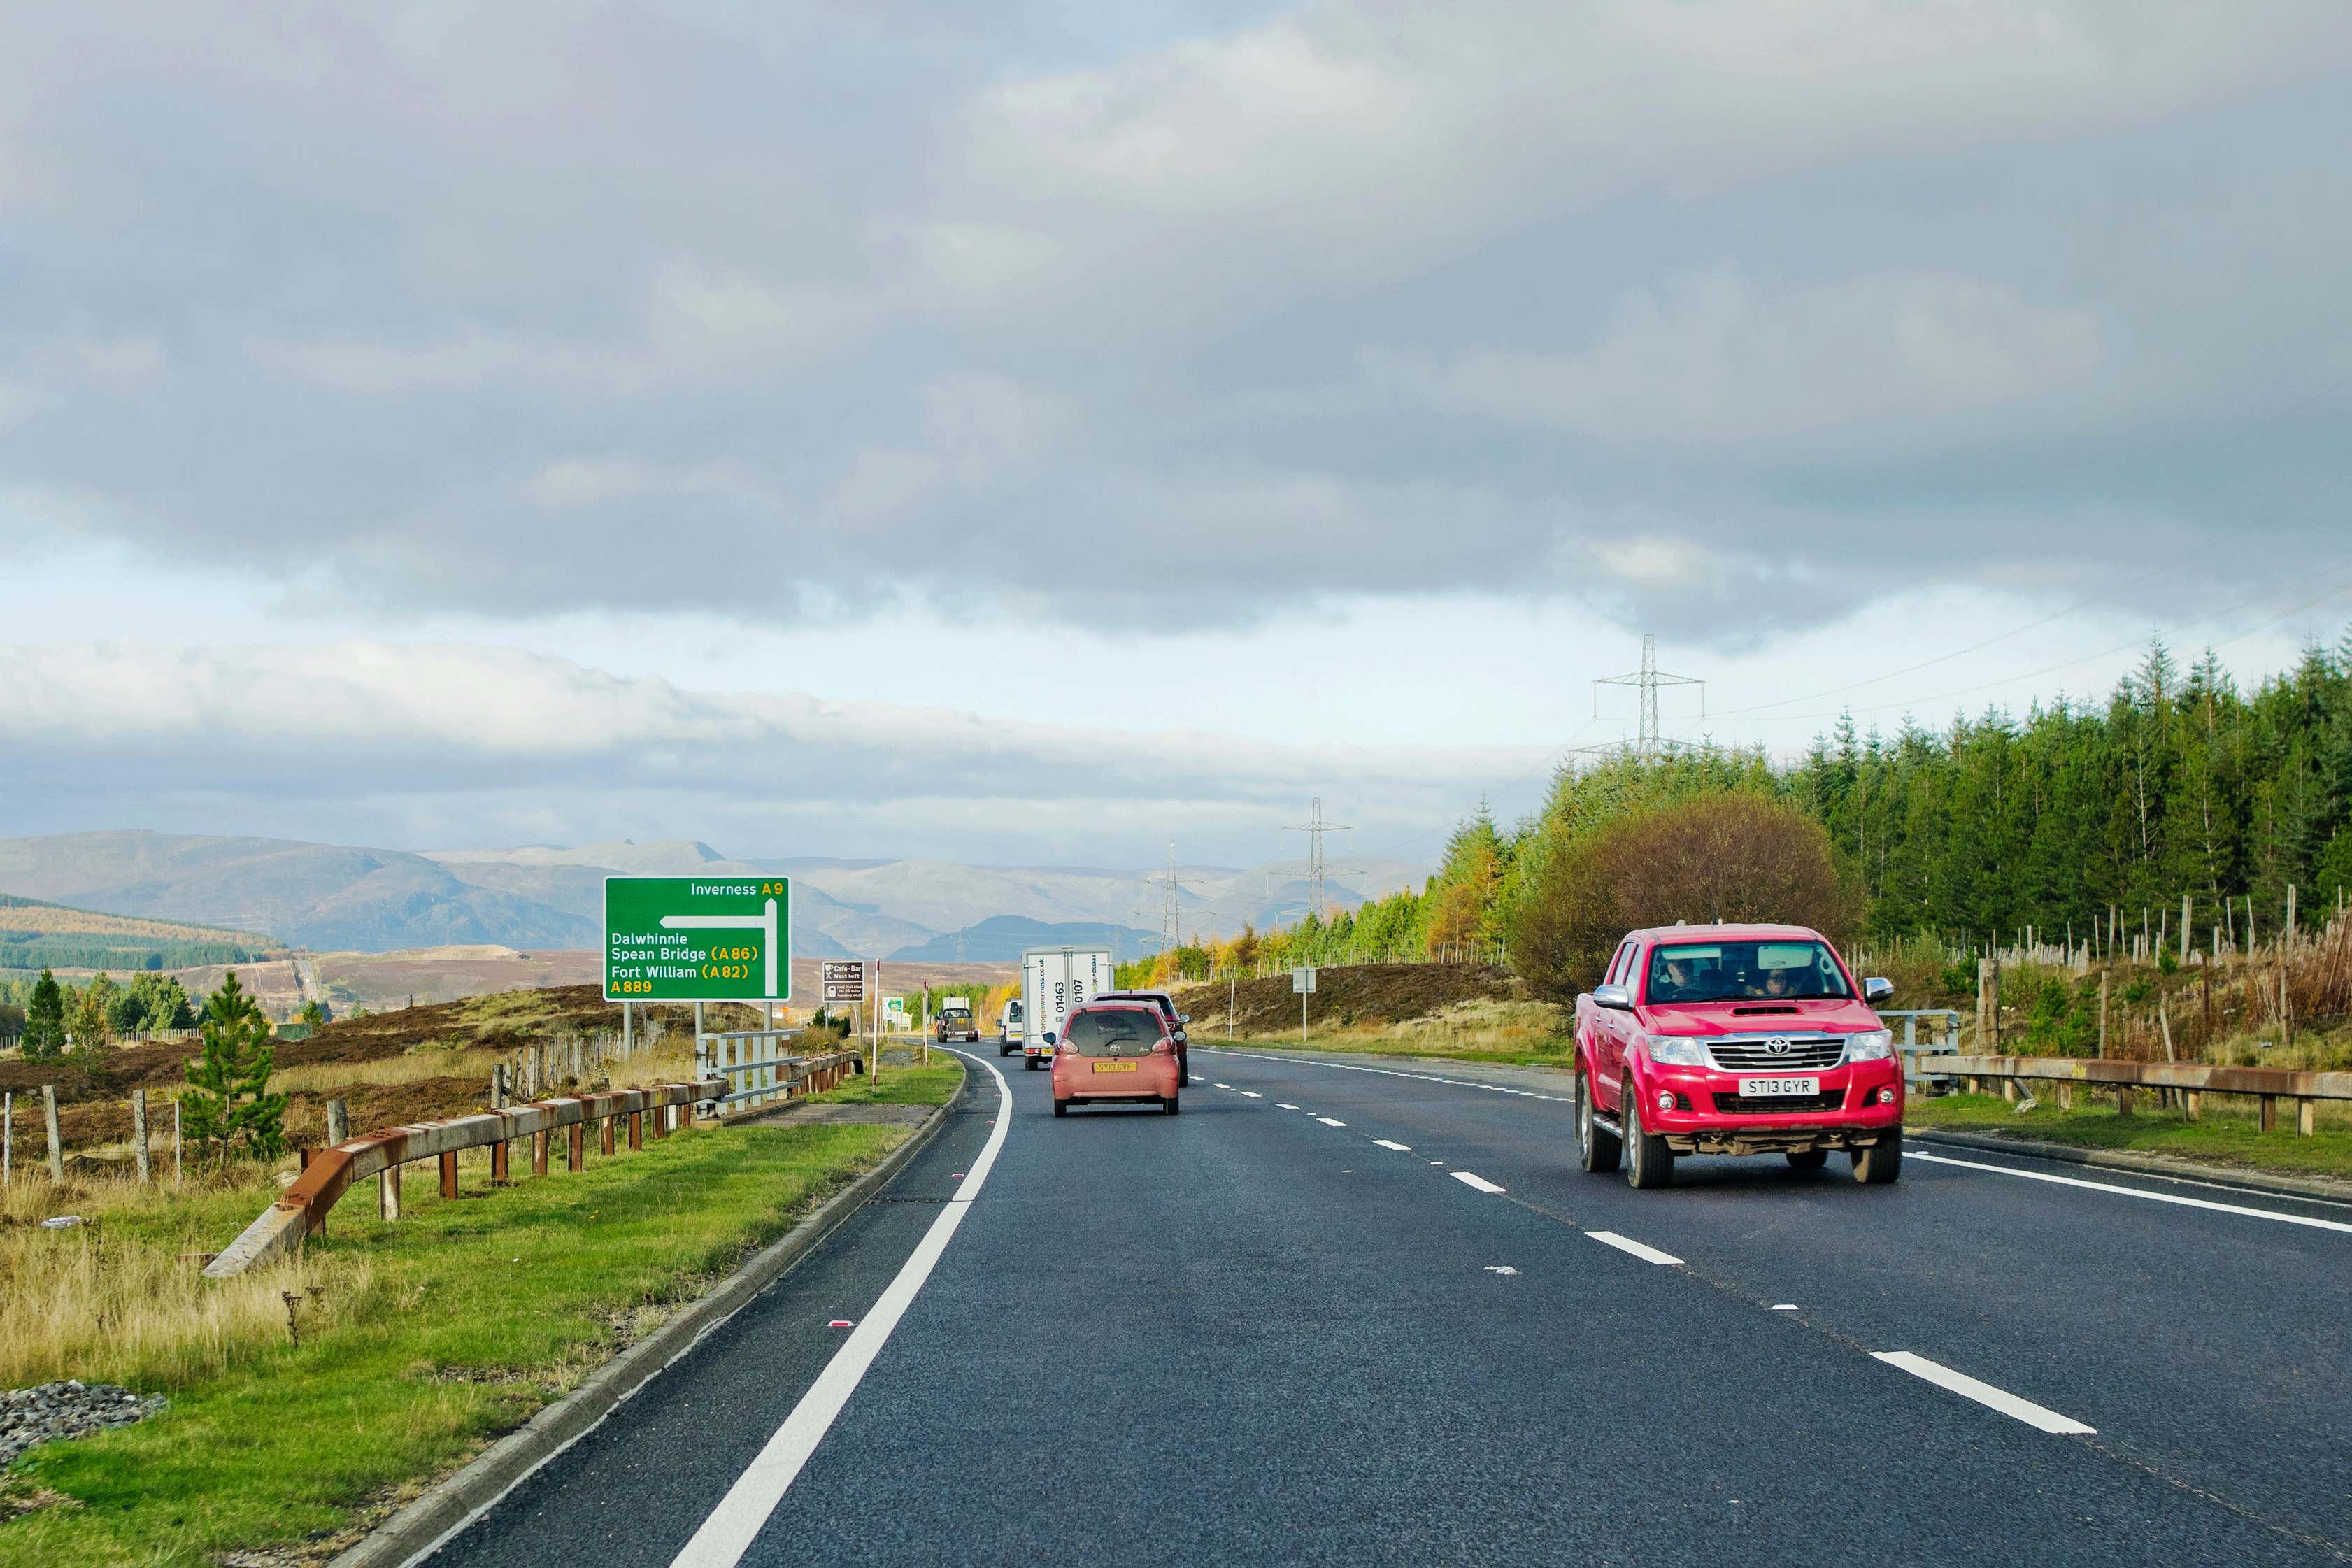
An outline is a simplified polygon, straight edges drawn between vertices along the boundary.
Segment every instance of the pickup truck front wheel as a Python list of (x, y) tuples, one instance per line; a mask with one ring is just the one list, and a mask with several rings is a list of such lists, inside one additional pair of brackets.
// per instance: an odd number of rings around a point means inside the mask
[(1643, 1189), (1665, 1187), (1671, 1184), (1675, 1156), (1663, 1137), (1646, 1133), (1641, 1126), (1638, 1096), (1631, 1092), (1629, 1078), (1628, 1091), (1622, 1096), (1625, 1152), (1627, 1156), (1627, 1179), (1632, 1187)]
[(1854, 1181), (1864, 1184), (1890, 1184), (1899, 1180), (1902, 1160), (1902, 1131), (1899, 1127), (1889, 1130), (1874, 1145), (1852, 1151), (1851, 1156)]
[(1613, 1173), (1618, 1170), (1621, 1160), (1620, 1139), (1594, 1122), (1589, 1074), (1580, 1073), (1577, 1078), (1576, 1100), (1577, 1110), (1576, 1122), (1581, 1169), (1590, 1173)]

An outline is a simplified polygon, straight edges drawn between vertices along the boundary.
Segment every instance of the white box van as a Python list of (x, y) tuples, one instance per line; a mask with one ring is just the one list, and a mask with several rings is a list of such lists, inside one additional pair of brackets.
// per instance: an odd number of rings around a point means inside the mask
[(1113, 958), (1109, 949), (1062, 946), (1024, 949), (1022, 1017), (1024, 1068), (1033, 1069), (1042, 1063), (1050, 1065), (1054, 1048), (1045, 1038), (1049, 1033), (1058, 1038), (1068, 1014), (1115, 985)]
[(1007, 1000), (1001, 1012), (999, 1032), (1000, 1057), (1008, 1056), (1024, 1046), (1023, 1002), (1016, 997)]

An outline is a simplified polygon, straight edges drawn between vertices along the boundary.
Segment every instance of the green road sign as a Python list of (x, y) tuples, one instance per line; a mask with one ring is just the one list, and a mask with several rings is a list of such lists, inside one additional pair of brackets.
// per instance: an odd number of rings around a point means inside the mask
[(790, 999), (788, 880), (782, 879), (708, 879), (610, 877), (605, 879), (604, 997), (615, 1001), (778, 1001)]

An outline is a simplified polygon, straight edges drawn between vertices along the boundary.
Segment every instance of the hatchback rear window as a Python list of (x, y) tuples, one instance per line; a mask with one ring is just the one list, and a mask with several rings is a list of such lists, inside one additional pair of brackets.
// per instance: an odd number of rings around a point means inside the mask
[(1162, 1037), (1156, 1015), (1142, 1008), (1122, 1008), (1115, 1010), (1090, 1010), (1080, 1013), (1068, 1021), (1066, 1041), (1081, 1055), (1091, 1057), (1132, 1056), (1149, 1054)]

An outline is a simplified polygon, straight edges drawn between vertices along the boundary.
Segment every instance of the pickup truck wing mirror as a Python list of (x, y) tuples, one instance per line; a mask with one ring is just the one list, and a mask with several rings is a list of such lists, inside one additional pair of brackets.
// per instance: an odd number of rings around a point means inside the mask
[(1872, 977), (1865, 979), (1864, 985), (1864, 997), (1866, 1003), (1874, 1006), (1882, 1002), (1892, 998), (1895, 993), (1895, 986), (1891, 980), (1882, 977)]
[(1603, 984), (1595, 987), (1591, 995), (1596, 1006), (1619, 1010), (1630, 1010), (1633, 1005), (1629, 989), (1622, 984)]

